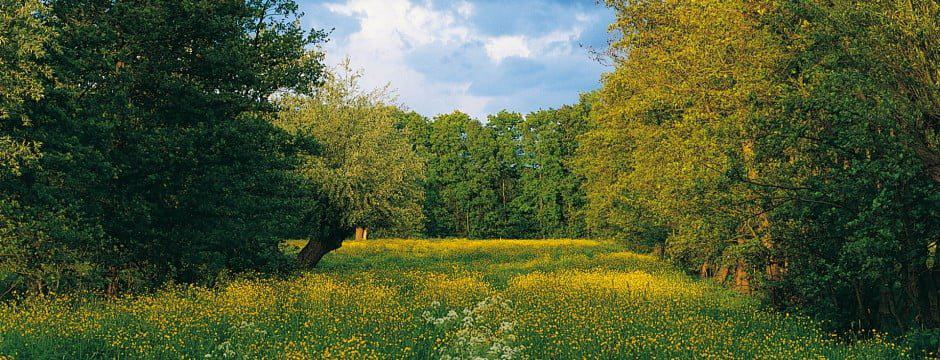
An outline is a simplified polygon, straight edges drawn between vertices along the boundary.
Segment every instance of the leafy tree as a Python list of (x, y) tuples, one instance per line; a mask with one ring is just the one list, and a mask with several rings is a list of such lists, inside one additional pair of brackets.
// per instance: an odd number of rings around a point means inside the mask
[(585, 94), (579, 104), (566, 106), (557, 109), (537, 111), (528, 115), (521, 126), (520, 151), (521, 156), (519, 181), (521, 189), (513, 206), (528, 215), (532, 228), (522, 233), (540, 237), (580, 237), (586, 235), (582, 212), (585, 201), (581, 185), (584, 178), (573, 171), (573, 159), (579, 146), (578, 137), (588, 130), (589, 102)]
[(503, 222), (499, 194), (499, 165), (497, 159), (497, 148), (493, 130), (472, 119), (466, 114), (457, 112), (450, 114), (437, 116), (430, 125), (427, 190), (428, 204), (427, 212), (429, 221), (428, 230), (430, 236), (457, 236), (477, 238), (499, 236), (502, 231), (499, 225)]
[(581, 177), (573, 173), (571, 160), (577, 147), (576, 137), (586, 130), (588, 107), (583, 103), (577, 106), (537, 112), (524, 117), (520, 114), (505, 111), (489, 116), (485, 125), (461, 113), (438, 116), (432, 122), (412, 120), (407, 127), (422, 135), (413, 140), (416, 148), (427, 149), (428, 165), (426, 214), (429, 220), (429, 236), (440, 236), (524, 238), (535, 236), (582, 236), (584, 227), (581, 212), (584, 194), (579, 191)]
[(757, 14), (770, 10), (763, 2), (729, 1), (619, 1), (610, 3), (619, 11), (615, 27), (625, 36), (611, 46), (618, 56), (616, 70), (605, 77), (595, 113), (597, 129), (586, 135), (581, 165), (588, 179), (589, 217), (609, 227), (598, 231), (631, 236), (642, 236), (665, 242), (666, 251), (673, 257), (689, 265), (695, 264), (705, 273), (717, 272), (719, 278), (731, 277), (736, 286), (747, 291), (752, 281), (749, 272), (750, 254), (763, 251), (769, 241), (768, 225), (759, 215), (762, 211), (745, 181), (757, 177), (753, 164), (753, 139), (745, 130), (761, 110), (760, 103), (774, 96), (773, 72), (780, 50), (757, 21)]
[[(624, 36), (611, 46), (617, 68), (606, 76), (592, 115), (593, 129), (581, 137), (578, 162), (588, 200), (586, 214), (589, 227), (598, 232), (662, 242), (669, 257), (702, 275), (731, 281), (740, 290), (762, 294), (779, 306), (804, 310), (833, 321), (833, 325), (907, 329), (917, 325), (937, 325), (935, 252), (930, 252), (938, 237), (936, 181), (931, 180), (931, 81), (922, 75), (931, 71), (929, 42), (934, 38), (932, 21), (911, 13), (911, 9), (934, 10), (927, 2), (776, 1), (608, 1), (618, 14), (614, 28)], [(894, 44), (906, 42), (910, 47), (902, 50)]]
[[(4, 128), (4, 133), (26, 143), (42, 145), (42, 158), (21, 169), (22, 175), (4, 182), (3, 194), (20, 202), (23, 216), (38, 224), (4, 237), (3, 242), (25, 242), (31, 263), (18, 263), (15, 267), (37, 272), (26, 274), (36, 290), (68, 281), (114, 292), (169, 280), (196, 281), (210, 279), (222, 269), (239, 270), (269, 266), (278, 256), (278, 239), (294, 230), (296, 180), (294, 174), (296, 146), (293, 138), (269, 123), (274, 108), (268, 97), (279, 91), (309, 92), (316, 86), (321, 72), (321, 55), (305, 49), (325, 38), (322, 32), (309, 33), (299, 28), (297, 5), (289, 0), (238, 1), (175, 0), (129, 1), (57, 0), (48, 2), (48, 11), (30, 13), (55, 31), (55, 39), (42, 63), (56, 79), (44, 83), (45, 100), (25, 103), (23, 111), (31, 123)], [(71, 266), (63, 266), (42, 254), (74, 254)]]
[(929, 0), (886, 1), (879, 0), (869, 2), (860, 9), (865, 12), (865, 18), (871, 19), (859, 39), (868, 42), (872, 48), (867, 54), (890, 70), (891, 86), (900, 94), (907, 98), (915, 108), (917, 113), (914, 121), (901, 123), (903, 130), (916, 141), (913, 145), (917, 155), (924, 163), (924, 168), (936, 183), (940, 181), (940, 104), (940, 53), (940, 1)]
[(493, 160), (496, 168), (494, 188), (498, 202), (494, 208), (499, 214), (499, 219), (495, 225), (497, 236), (505, 238), (517, 238), (526, 236), (529, 221), (515, 203), (520, 193), (520, 176), (523, 169), (522, 157), (523, 151), (521, 143), (525, 119), (521, 114), (509, 112), (504, 110), (487, 118), (486, 127), (493, 138), (495, 151)]
[[(23, 138), (13, 130), (29, 126), (31, 122), (25, 111), (26, 103), (42, 100), (45, 83), (51, 79), (50, 68), (43, 62), (54, 36), (53, 31), (41, 17), (47, 9), (38, 1), (0, 0), (0, 76), (0, 158), (0, 284), (1, 298), (9, 287), (1, 287), (6, 284), (15, 286), (23, 277), (32, 280), (32, 285), (38, 287), (44, 277), (42, 272), (64, 267), (61, 262), (68, 261), (66, 256), (55, 257), (45, 246), (32, 252), (28, 248), (30, 236), (47, 243), (40, 231), (43, 224), (34, 217), (32, 208), (8, 190), (9, 186), (23, 175), (23, 168), (33, 166), (41, 155), (38, 143)], [(41, 260), (43, 265), (35, 264)]]
[[(328, 75), (322, 88), (310, 97), (299, 96), (286, 98), (282, 103), (284, 109), (275, 123), (294, 133), (315, 138), (322, 149), (317, 156), (307, 156), (300, 172), (323, 189), (331, 203), (339, 209), (344, 227), (357, 227), (356, 239), (366, 239), (371, 228), (386, 234), (413, 235), (422, 231), (423, 217), (422, 211), (424, 162), (409, 142), (406, 134), (397, 128), (399, 111), (391, 105), (392, 99), (385, 89), (363, 91), (358, 84), (360, 74), (351, 71), (347, 63), (337, 71)], [(339, 247), (340, 243), (331, 240), (321, 244), (312, 240), (308, 247), (319, 247), (301, 252), (309, 255), (302, 258), (306, 265), (314, 266), (325, 253)]]
[(774, 220), (780, 250), (787, 261), (787, 274), (773, 288), (788, 305), (804, 308), (842, 325), (852, 323), (863, 328), (906, 329), (919, 325), (940, 325), (940, 311), (936, 306), (938, 283), (936, 267), (932, 269), (930, 248), (940, 236), (938, 217), (938, 188), (925, 169), (923, 107), (898, 85), (897, 74), (889, 69), (880, 39), (884, 25), (884, 9), (850, 2), (787, 2), (781, 7), (780, 16), (767, 20), (778, 32), (798, 35), (784, 40), (793, 51), (786, 91), (779, 100), (782, 111), (761, 121), (758, 131), (768, 183), (781, 185), (764, 196), (774, 211), (769, 213)]

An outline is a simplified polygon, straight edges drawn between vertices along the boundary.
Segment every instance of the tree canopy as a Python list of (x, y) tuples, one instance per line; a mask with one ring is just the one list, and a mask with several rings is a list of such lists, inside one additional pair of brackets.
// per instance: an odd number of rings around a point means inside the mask
[(937, 292), (936, 241), (940, 235), (937, 180), (933, 179), (935, 136), (932, 114), (930, 62), (935, 18), (916, 14), (936, 14), (936, 2), (764, 1), (705, 1), (609, 1), (619, 14), (613, 28), (623, 36), (611, 46), (616, 69), (605, 77), (592, 118), (595, 127), (582, 137), (577, 164), (586, 181), (588, 225), (597, 232), (662, 245), (666, 255), (695, 272), (724, 281), (745, 292), (760, 294), (780, 306), (808, 311), (839, 326), (901, 328), (938, 323)]
[(381, 233), (411, 236), (422, 233), (423, 218), (422, 207), (424, 194), (421, 187), (424, 175), (424, 159), (415, 151), (405, 133), (397, 128), (399, 111), (394, 106), (393, 99), (386, 89), (366, 90), (360, 88), (358, 72), (351, 70), (347, 62), (326, 76), (325, 83), (311, 96), (291, 96), (280, 100), (283, 110), (275, 123), (283, 129), (315, 139), (321, 150), (315, 155), (306, 157), (299, 172), (322, 188), (333, 204), (343, 210), (339, 213), (345, 226), (376, 230)]
[(110, 292), (171, 280), (196, 281), (210, 279), (222, 269), (243, 270), (271, 265), (278, 252), (278, 239), (292, 227), (292, 193), (296, 187), (291, 171), (296, 161), (291, 136), (270, 124), (273, 106), (268, 97), (278, 91), (310, 92), (321, 80), (321, 54), (306, 48), (324, 40), (325, 33), (300, 29), (296, 4), (288, 0), (240, 1), (115, 1), (55, 0), (44, 5), (4, 1), (3, 28), (14, 30), (2, 36), (3, 57), (16, 56), (16, 61), (3, 61), (4, 84), (11, 80), (24, 89), (3, 94), (4, 120), (1, 137), (41, 148), (43, 156), (0, 179), (4, 197), (4, 225), (4, 244), (18, 251), (1, 259), (12, 280), (40, 291), (68, 285), (96, 287), (103, 282)]

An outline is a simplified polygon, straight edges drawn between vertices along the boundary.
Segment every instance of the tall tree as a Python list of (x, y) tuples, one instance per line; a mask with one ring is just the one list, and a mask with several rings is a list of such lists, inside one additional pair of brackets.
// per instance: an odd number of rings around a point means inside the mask
[(488, 117), (486, 125), (494, 140), (495, 152), (495, 178), (494, 189), (497, 194), (498, 203), (496, 208), (499, 213), (499, 222), (495, 225), (497, 229), (495, 233), (500, 237), (507, 238), (526, 237), (528, 220), (515, 202), (520, 192), (520, 177), (522, 170), (523, 151), (521, 142), (524, 130), (524, 123), (525, 119), (521, 114), (504, 111)]
[(38, 1), (4, 0), (0, 2), (0, 297), (8, 291), (4, 285), (14, 286), (24, 278), (31, 280), (34, 287), (40, 284), (43, 277), (42, 271), (36, 271), (40, 261), (54, 267), (67, 268), (72, 259), (63, 256), (55, 257), (46, 246), (34, 252), (29, 251), (30, 238), (40, 238), (43, 223), (30, 213), (35, 210), (9, 189), (23, 174), (23, 169), (34, 165), (40, 158), (40, 144), (25, 138), (14, 130), (30, 126), (32, 122), (25, 110), (27, 103), (41, 100), (44, 95), (46, 83), (52, 80), (50, 67), (45, 63), (48, 48), (52, 43), (54, 32), (43, 19), (46, 8)]
[[(45, 61), (56, 81), (46, 83), (44, 102), (27, 102), (24, 111), (32, 122), (4, 130), (23, 141), (42, 145), (43, 156), (18, 177), (5, 184), (4, 192), (32, 210), (30, 216), (44, 225), (34, 232), (43, 236), (18, 235), (18, 239), (30, 242), (29, 249), (77, 254), (76, 267), (60, 267), (46, 261), (52, 270), (69, 269), (69, 278), (81, 280), (90, 287), (103, 285), (111, 292), (170, 279), (193, 281), (209, 279), (223, 269), (237, 270), (267, 266), (278, 256), (278, 241), (292, 226), (295, 180), (290, 170), (295, 166), (293, 138), (268, 122), (274, 108), (268, 98), (278, 91), (311, 92), (321, 74), (321, 55), (306, 48), (323, 40), (324, 32), (308, 32), (299, 28), (297, 5), (291, 0), (242, 1), (174, 0), (133, 1), (49, 0), (48, 11), (30, 14), (44, 20), (57, 34)], [(55, 277), (34, 276), (36, 287), (63, 282)]]
[(761, 103), (773, 97), (778, 88), (772, 83), (774, 66), (782, 54), (771, 35), (760, 27), (757, 15), (770, 9), (765, 1), (611, 1), (618, 12), (616, 27), (624, 37), (611, 46), (618, 55), (616, 71), (606, 76), (595, 113), (597, 128), (586, 136), (584, 155), (581, 162), (588, 177), (589, 198), (597, 202), (592, 213), (602, 217), (601, 222), (616, 227), (608, 231), (632, 235), (667, 235), (666, 251), (683, 262), (699, 264), (704, 273), (717, 272), (719, 278), (731, 277), (736, 286), (745, 291), (750, 288), (750, 253), (761, 252), (769, 230), (755, 214), (761, 214), (761, 210), (745, 180), (757, 176), (753, 164), (753, 141), (746, 130), (760, 110)]
[(496, 140), (491, 129), (462, 113), (457, 112), (436, 117), (430, 125), (427, 191), (428, 201), (429, 235), (434, 236), (457, 236), (477, 238), (499, 236), (502, 231), (499, 226), (503, 222), (499, 194), (499, 167), (497, 156)]
[(937, 270), (930, 249), (940, 236), (937, 201), (940, 191), (926, 170), (932, 165), (924, 161), (924, 109), (899, 82), (894, 69), (884, 62), (904, 54), (884, 54), (889, 49), (906, 52), (879, 42), (892, 25), (885, 25), (885, 11), (877, 2), (863, 5), (851, 1), (784, 2), (777, 13), (766, 20), (793, 53), (787, 69), (786, 92), (779, 98), (780, 112), (762, 119), (756, 130), (766, 184), (778, 185), (765, 194), (765, 202), (771, 205), (780, 254), (786, 260), (787, 272), (772, 288), (786, 304), (810, 310), (841, 325), (897, 329), (940, 324)]
[(898, 92), (908, 98), (918, 113), (913, 122), (903, 123), (903, 130), (915, 139), (915, 151), (924, 163), (924, 168), (935, 182), (940, 182), (940, 121), (940, 3), (936, 0), (918, 0), (896, 1), (877, 0), (869, 2), (863, 8), (868, 18), (872, 18), (859, 40), (867, 40), (873, 48), (867, 55), (874, 56), (879, 63), (885, 65), (890, 70), (891, 84)]
[(580, 104), (564, 106), (558, 109), (536, 111), (528, 115), (522, 125), (520, 143), (522, 158), (520, 162), (520, 193), (515, 202), (515, 207), (529, 215), (532, 226), (530, 236), (549, 237), (580, 237), (586, 235), (582, 211), (585, 201), (581, 185), (584, 178), (573, 171), (574, 165), (573, 160), (579, 145), (578, 137), (588, 130), (588, 117), (590, 112), (589, 95), (583, 95)]
[[(320, 155), (307, 157), (300, 173), (321, 187), (333, 205), (338, 207), (344, 225), (356, 229), (356, 239), (365, 239), (370, 231), (377, 230), (386, 234), (414, 235), (423, 231), (421, 227), (424, 221), (421, 206), (423, 202), (422, 182), (424, 171), (424, 161), (412, 146), (405, 132), (397, 128), (399, 111), (391, 105), (393, 100), (386, 89), (366, 91), (359, 87), (360, 74), (352, 71), (347, 62), (328, 76), (325, 84), (312, 96), (288, 97), (281, 102), (284, 108), (276, 122), (281, 127), (294, 133), (313, 137), (321, 147)], [(301, 253), (303, 262), (308, 266), (314, 266), (323, 255), (341, 245), (341, 239), (313, 239)]]
[[(838, 326), (897, 328), (938, 324), (936, 252), (931, 252), (938, 238), (937, 185), (931, 180), (929, 106), (930, 82), (910, 75), (930, 73), (929, 51), (921, 47), (937, 35), (927, 19), (887, 24), (910, 8), (933, 9), (924, 2), (781, 1), (608, 1), (618, 14), (614, 28), (624, 36), (611, 46), (617, 69), (606, 77), (592, 116), (595, 128), (583, 136), (578, 163), (585, 177), (590, 227), (627, 237), (647, 237), (663, 242), (668, 256), (692, 270), (730, 282), (740, 289), (765, 295), (779, 306), (808, 310)], [(906, 37), (914, 48), (902, 50), (884, 40)], [(909, 62), (914, 69), (901, 71), (898, 62)], [(907, 28), (920, 23), (912, 33), (891, 28)]]

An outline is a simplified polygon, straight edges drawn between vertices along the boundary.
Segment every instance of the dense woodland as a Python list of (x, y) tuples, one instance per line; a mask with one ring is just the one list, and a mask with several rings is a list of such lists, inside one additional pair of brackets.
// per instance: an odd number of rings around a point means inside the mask
[(284, 239), (314, 239), (301, 253), (300, 266), (312, 266), (349, 237), (612, 238), (670, 259), (692, 273), (719, 281), (778, 307), (824, 319), (835, 329), (912, 330), (940, 326), (940, 273), (937, 244), (940, 234), (940, 2), (934, 0), (878, 1), (758, 0), (607, 0), (617, 15), (605, 55), (612, 65), (599, 90), (582, 96), (577, 104), (525, 114), (506, 111), (477, 120), (459, 111), (427, 118), (396, 102), (389, 89), (361, 89), (356, 71), (344, 65), (328, 70), (320, 47), (329, 33), (301, 29), (293, 0), (0, 0), (0, 296), (86, 290), (111, 294), (152, 289), (168, 282), (211, 283), (222, 274), (247, 271), (280, 273), (299, 266), (278, 249)]

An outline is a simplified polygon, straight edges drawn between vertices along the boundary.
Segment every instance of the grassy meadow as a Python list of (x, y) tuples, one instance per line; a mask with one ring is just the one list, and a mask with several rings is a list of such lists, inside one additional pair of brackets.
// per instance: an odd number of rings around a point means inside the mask
[(880, 337), (846, 345), (808, 319), (765, 310), (755, 301), (705, 281), (699, 281), (650, 256), (633, 253), (619, 245), (603, 241), (558, 239), (554, 240), (379, 240), (346, 243), (340, 250), (327, 256), (317, 270), (282, 279), (240, 279), (212, 288), (192, 286), (167, 288), (156, 293), (110, 300), (78, 295), (38, 298), (0, 305), (0, 358), (26, 359), (43, 358), (172, 358), (297, 359), (320, 358), (351, 359), (516, 359), (649, 358), (882, 359), (910, 357), (907, 350)]

